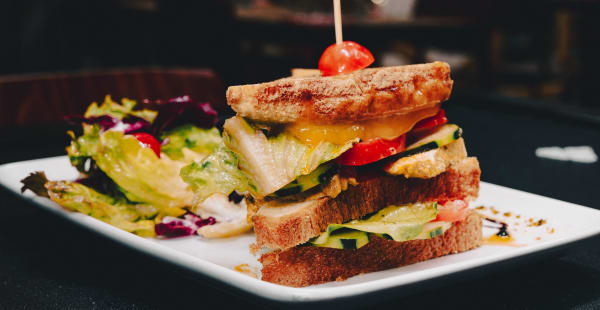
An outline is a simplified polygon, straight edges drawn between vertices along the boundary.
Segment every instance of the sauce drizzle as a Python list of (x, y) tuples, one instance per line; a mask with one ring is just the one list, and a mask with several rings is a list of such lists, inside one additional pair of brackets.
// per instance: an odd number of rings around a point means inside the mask
[(524, 245), (516, 244), (512, 243), (513, 239), (508, 230), (508, 224), (504, 222), (494, 219), (485, 217), (484, 220), (500, 225), (500, 227), (490, 225), (486, 226), (489, 227), (497, 228), (498, 232), (496, 234), (492, 235), (484, 240), (485, 244), (496, 245), (501, 245), (517, 247)]

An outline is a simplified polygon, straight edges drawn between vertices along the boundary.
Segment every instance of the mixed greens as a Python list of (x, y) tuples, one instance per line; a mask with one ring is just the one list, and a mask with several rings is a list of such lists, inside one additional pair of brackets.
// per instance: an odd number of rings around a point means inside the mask
[[(81, 178), (75, 181), (48, 181), (43, 173), (35, 173), (23, 180), (23, 190), (29, 189), (41, 196), (47, 197), (67, 209), (87, 214), (127, 231), (143, 236), (165, 235), (172, 236), (191, 233), (181, 227), (199, 227), (216, 223), (214, 219), (203, 219), (189, 212), (193, 204), (194, 192), (180, 177), (180, 169), (194, 161), (199, 161), (218, 148), (222, 141), (219, 131), (214, 127), (218, 116), (208, 103), (193, 102), (188, 96), (178, 97), (165, 102), (145, 102), (140, 109), (134, 100), (122, 99), (120, 105), (107, 96), (102, 104), (92, 103), (83, 116), (71, 116), (66, 119), (75, 124), (81, 124), (82, 132), (78, 135), (70, 130), (71, 143), (66, 149), (71, 163), (81, 174)], [(141, 135), (155, 142), (158, 153), (148, 146), (148, 141), (139, 139)]]

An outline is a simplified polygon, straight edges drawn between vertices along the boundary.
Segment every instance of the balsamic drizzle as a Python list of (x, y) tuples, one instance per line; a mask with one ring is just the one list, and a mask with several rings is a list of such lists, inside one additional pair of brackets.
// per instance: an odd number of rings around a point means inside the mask
[(500, 227), (491, 226), (487, 226), (489, 227), (498, 228), (499, 229), (496, 235), (500, 237), (509, 237), (510, 235), (510, 233), (508, 231), (508, 224), (504, 222), (499, 221), (495, 219), (485, 217), (484, 219), (490, 222), (501, 225)]

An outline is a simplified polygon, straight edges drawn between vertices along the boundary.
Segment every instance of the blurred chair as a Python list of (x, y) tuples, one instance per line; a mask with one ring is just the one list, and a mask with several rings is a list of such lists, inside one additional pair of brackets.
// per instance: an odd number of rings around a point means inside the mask
[(187, 94), (197, 101), (209, 101), (220, 113), (228, 110), (225, 100), (225, 87), (221, 79), (210, 70), (198, 69), (174, 69), (144, 68), (142, 69), (127, 69), (107, 71), (29, 75), (23, 76), (0, 76), (0, 127), (51, 124), (61, 123), (65, 115), (83, 113), (88, 105), (93, 101), (102, 102), (105, 95), (110, 94), (114, 100), (120, 101), (122, 97), (138, 100), (149, 99), (166, 99)]

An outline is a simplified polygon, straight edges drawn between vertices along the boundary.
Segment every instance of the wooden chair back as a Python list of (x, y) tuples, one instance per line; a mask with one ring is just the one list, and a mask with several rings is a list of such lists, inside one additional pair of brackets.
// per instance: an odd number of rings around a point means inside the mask
[(198, 69), (176, 69), (142, 68), (92, 72), (44, 74), (21, 76), (8, 76), (0, 77), (0, 127), (52, 124), (62, 122), (65, 115), (82, 114), (92, 101), (101, 102), (108, 93), (114, 100), (119, 102), (122, 97), (138, 100), (149, 99), (165, 99), (188, 94), (196, 101), (209, 101), (220, 113), (228, 109), (225, 98), (225, 87), (221, 79), (210, 70)]

